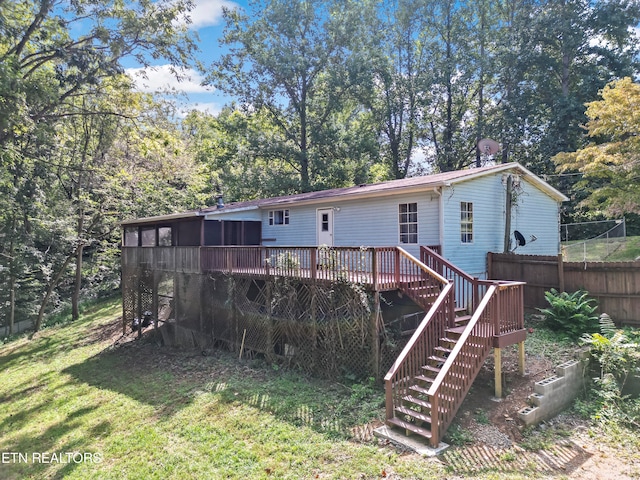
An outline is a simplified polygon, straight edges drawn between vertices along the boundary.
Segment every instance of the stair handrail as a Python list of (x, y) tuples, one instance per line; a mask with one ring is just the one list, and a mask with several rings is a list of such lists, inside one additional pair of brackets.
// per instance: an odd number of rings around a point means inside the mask
[[(386, 419), (393, 418), (395, 402), (393, 397), (397, 396), (397, 392), (404, 389), (398, 383), (408, 383), (409, 379), (417, 374), (437, 344), (438, 339), (443, 335), (449, 316), (453, 314), (453, 285), (447, 281), (439, 295), (385, 376)], [(426, 343), (433, 343), (433, 345), (427, 345), (423, 348), (420, 348), (421, 358), (411, 362), (409, 357), (420, 341), (426, 334), (427, 329), (433, 325), (436, 331), (431, 334), (431, 338), (426, 338)], [(398, 375), (401, 370), (405, 371)]]
[[(482, 280), (469, 274), (450, 262), (441, 255), (428, 247), (420, 246), (420, 259), (425, 265), (429, 266), (430, 257), (444, 266), (456, 275), (460, 277), (462, 284), (454, 278), (450, 280), (455, 284), (457, 292), (456, 295), (461, 307), (466, 307), (470, 305), (465, 305), (465, 292), (467, 291), (463, 283), (466, 282), (471, 286), (471, 309), (475, 310), (479, 302), (480, 294), (480, 287), (483, 286), (487, 287), (497, 282), (490, 280)], [(438, 270), (432, 266), (428, 268), (431, 268), (436, 271)]]
[[(440, 389), (467, 340), (487, 309), (491, 306), (494, 297), (499, 290), (499, 285), (491, 284), (488, 289), (467, 325), (438, 373), (427, 394), (431, 402), (431, 415), (432, 421), (431, 428), (432, 440), (435, 445), (438, 445), (440, 437), (440, 431), (445, 431), (448, 426), (455, 416), (457, 409), (466, 395), (468, 389), (477, 375), (476, 371), (474, 375), (462, 376), (467, 379), (468, 383), (461, 395), (454, 412), (453, 408), (447, 411), (447, 418), (441, 419), (439, 404), (440, 399), (438, 395)], [(486, 339), (486, 350), (490, 350), (493, 336), (493, 332), (486, 332), (481, 337)], [(485, 355), (478, 362), (476, 370), (479, 370), (484, 362)], [(488, 328), (494, 327), (493, 322), (488, 322)]]
[(450, 262), (442, 256), (433, 250), (429, 248), (424, 246), (420, 246), (421, 262), (428, 263), (424, 261), (424, 255), (429, 255), (435, 257), (439, 261), (446, 265), (450, 269), (465, 279), (470, 282), (478, 281), (478, 279), (470, 275)]
[(451, 283), (445, 277), (441, 275), (421, 261), (416, 258), (408, 252), (401, 247), (397, 246), (396, 249), (400, 255), (404, 257), (408, 260), (416, 265), (426, 273), (444, 285)]

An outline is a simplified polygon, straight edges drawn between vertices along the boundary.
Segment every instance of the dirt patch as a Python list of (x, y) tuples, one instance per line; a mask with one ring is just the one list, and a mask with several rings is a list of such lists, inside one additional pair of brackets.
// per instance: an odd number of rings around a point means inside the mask
[[(589, 425), (587, 421), (569, 413), (563, 413), (536, 427), (527, 427), (518, 417), (518, 411), (527, 405), (528, 396), (534, 391), (534, 383), (554, 374), (555, 364), (542, 357), (527, 355), (525, 361), (527, 375), (523, 377), (518, 372), (516, 349), (503, 352), (503, 369), (506, 379), (506, 395), (497, 402), (494, 395), (493, 357), (487, 360), (457, 415), (453, 428), (459, 442), (465, 444), (452, 447), (442, 458), (454, 474), (466, 477), (487, 472), (528, 472), (534, 478), (559, 476), (563, 478), (576, 479), (624, 480), (640, 478), (640, 457), (632, 455), (622, 455), (610, 447), (601, 444), (589, 434)], [(569, 353), (565, 360), (572, 358)]]

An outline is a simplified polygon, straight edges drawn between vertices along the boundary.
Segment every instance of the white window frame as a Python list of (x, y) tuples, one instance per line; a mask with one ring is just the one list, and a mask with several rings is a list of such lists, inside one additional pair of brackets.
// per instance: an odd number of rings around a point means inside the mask
[[(418, 234), (418, 215), (417, 202), (409, 202), (405, 203), (398, 204), (398, 225), (399, 235), (398, 239), (400, 244), (414, 245), (419, 243)], [(403, 206), (405, 210), (403, 213)]]
[[(269, 210), (268, 221), (269, 226), (282, 226), (290, 224), (290, 213), (289, 209), (281, 209), (277, 210)], [(276, 222), (278, 219), (276, 213), (281, 211), (281, 222)]]
[(473, 202), (466, 202), (462, 201), (464, 202), (460, 202), (460, 236), (461, 244), (474, 244), (473, 219)]

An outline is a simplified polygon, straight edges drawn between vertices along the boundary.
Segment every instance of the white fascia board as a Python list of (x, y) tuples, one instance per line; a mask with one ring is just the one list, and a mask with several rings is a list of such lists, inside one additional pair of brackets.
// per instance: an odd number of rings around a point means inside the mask
[(437, 184), (432, 184), (428, 186), (397, 187), (395, 188), (382, 190), (377, 192), (361, 193), (356, 192), (342, 195), (335, 195), (328, 197), (316, 199), (300, 200), (283, 200), (271, 203), (265, 203), (260, 206), (261, 209), (272, 209), (287, 206), (307, 205), (316, 204), (333, 204), (345, 201), (394, 196), (398, 195), (436, 191), (439, 187), (445, 184), (440, 182)]
[(231, 215), (237, 212), (244, 212), (253, 210), (257, 210), (260, 208), (257, 206), (248, 206), (250, 207), (231, 208), (227, 210), (224, 208), (206, 213), (204, 214), (205, 220), (210, 220), (215, 219), (216, 216), (223, 215)]
[(204, 214), (198, 211), (192, 212), (187, 212), (155, 216), (128, 220), (121, 222), (121, 226), (137, 225), (153, 223), (157, 223), (165, 221), (182, 219), (185, 218), (193, 218), (200, 217)]

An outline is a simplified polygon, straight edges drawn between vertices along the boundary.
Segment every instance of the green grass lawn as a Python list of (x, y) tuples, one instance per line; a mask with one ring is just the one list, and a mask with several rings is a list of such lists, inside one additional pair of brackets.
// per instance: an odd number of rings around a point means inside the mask
[[(364, 442), (354, 441), (359, 427), (380, 418), (383, 411), (383, 389), (366, 384), (349, 385), (313, 380), (290, 371), (277, 371), (256, 361), (241, 361), (229, 353), (215, 351), (208, 356), (160, 347), (151, 340), (133, 341), (114, 346), (120, 328), (119, 317), (121, 309), (119, 301), (111, 301), (88, 310), (79, 321), (46, 329), (30, 340), (24, 336), (0, 346), (0, 479), (34, 478), (134, 478), (138, 479), (289, 478), (444, 478), (442, 465), (413, 455), (403, 455), (370, 439), (370, 433)], [(87, 454), (83, 461), (73, 452)]]
[(601, 239), (587, 242), (585, 247), (582, 241), (563, 242), (563, 253), (565, 261), (572, 262), (577, 262), (584, 261), (586, 255), (586, 261), (633, 261), (640, 256), (640, 236), (636, 236), (623, 239), (611, 239), (608, 243), (605, 239)]
[[(271, 367), (260, 360), (239, 360), (235, 354), (213, 349), (206, 354), (161, 347), (148, 333), (139, 342), (121, 338), (119, 298), (87, 309), (79, 321), (47, 328), (32, 339), (22, 336), (0, 344), (0, 480), (53, 478), (88, 479), (380, 479), (431, 479), (454, 478), (455, 467), (445, 467), (440, 461), (404, 453), (373, 438), (370, 431), (384, 416), (384, 394), (381, 386), (368, 382), (354, 384), (316, 380), (287, 369)], [(464, 459), (464, 478), (500, 479), (543, 478), (533, 469), (517, 471), (505, 464), (479, 469), (472, 450), (457, 450), (453, 446), (451, 459)], [(567, 345), (553, 341), (553, 336), (539, 336), (527, 341), (532, 354), (558, 358)], [(626, 450), (638, 451), (636, 442)]]

